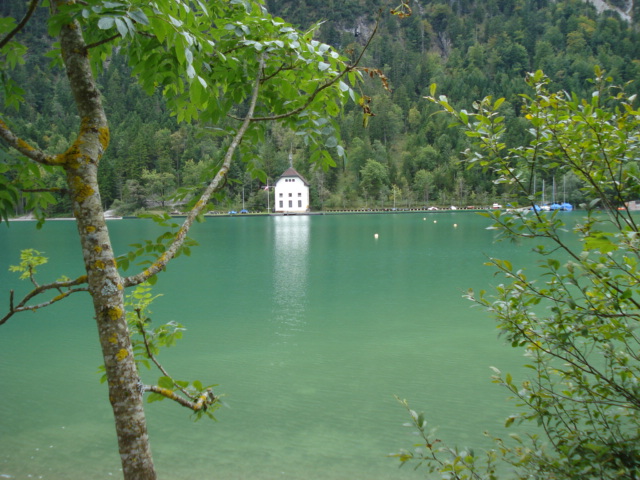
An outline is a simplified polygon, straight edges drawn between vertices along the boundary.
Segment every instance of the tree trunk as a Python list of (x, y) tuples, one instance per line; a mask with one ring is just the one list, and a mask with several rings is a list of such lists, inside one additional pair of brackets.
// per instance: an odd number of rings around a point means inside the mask
[(109, 142), (109, 131), (99, 92), (96, 87), (81, 30), (77, 23), (72, 23), (63, 28), (60, 36), (63, 59), (81, 119), (80, 131), (74, 145), (56, 159), (64, 169), (79, 233), (90, 293), (92, 297), (109, 387), (109, 399), (113, 410), (123, 471), (125, 479), (145, 480), (156, 478), (149, 444), (143, 407), (142, 386), (134, 360), (125, 313), (122, 280), (118, 272), (105, 220), (98, 187), (97, 176), (99, 161)]

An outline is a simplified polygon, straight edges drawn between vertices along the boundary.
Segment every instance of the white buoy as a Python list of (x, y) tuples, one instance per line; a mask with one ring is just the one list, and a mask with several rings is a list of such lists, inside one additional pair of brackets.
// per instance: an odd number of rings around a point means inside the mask
[(454, 223), (453, 226), (455, 228), (458, 226), (457, 223)]
[(375, 239), (378, 239), (379, 236), (378, 233), (375, 233), (374, 236)]
[(423, 220), (426, 221), (426, 217), (424, 217)]
[(434, 219), (434, 224), (437, 223), (436, 219), (435, 221)]

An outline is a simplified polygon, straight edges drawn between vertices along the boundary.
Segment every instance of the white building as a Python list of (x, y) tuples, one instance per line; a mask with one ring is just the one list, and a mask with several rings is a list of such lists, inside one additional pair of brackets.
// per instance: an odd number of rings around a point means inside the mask
[(274, 189), (275, 195), (275, 213), (304, 213), (309, 211), (309, 183), (294, 169), (290, 166), (281, 176), (277, 181)]

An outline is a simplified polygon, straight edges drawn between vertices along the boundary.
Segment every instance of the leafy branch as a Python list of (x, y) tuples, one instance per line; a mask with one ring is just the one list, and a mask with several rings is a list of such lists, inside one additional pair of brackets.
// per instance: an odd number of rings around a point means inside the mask
[[(352, 72), (362, 70), (359, 66), (364, 54), (368, 49), (378, 30), (380, 21), (380, 11), (374, 27), (361, 52), (354, 62), (350, 65), (345, 65), (339, 73), (331, 79), (317, 85), (313, 91), (307, 97), (305, 102), (299, 106), (286, 112), (280, 114), (253, 118), (251, 122), (262, 122), (279, 120), (297, 115), (307, 109), (319, 95), (323, 91), (335, 85), (339, 82), (347, 75)], [(388, 88), (388, 82), (382, 72), (377, 70), (386, 88)], [(264, 78), (265, 81), (276, 76), (272, 75)], [(235, 116), (229, 115), (232, 118), (237, 119)], [(363, 69), (368, 71), (375, 69)]]
[[(205, 190), (196, 204), (190, 211), (178, 232), (176, 233), (170, 246), (151, 266), (144, 271), (136, 275), (124, 278), (123, 283), (126, 287), (140, 284), (156, 274), (166, 266), (169, 261), (173, 258), (184, 243), (187, 233), (193, 223), (204, 210), (210, 197), (221, 187), (225, 179), (233, 158), (234, 153), (248, 129), (250, 125), (256, 105), (260, 88), (259, 73), (258, 73), (254, 83), (253, 91), (250, 102), (248, 111), (241, 126), (238, 130), (227, 150), (222, 164), (218, 171)], [(261, 55), (260, 62), (260, 70), (263, 64), (263, 60)]]
[[(170, 322), (151, 328), (150, 305), (159, 295), (152, 295), (150, 286), (147, 282), (137, 286), (127, 297), (126, 306), (128, 307), (127, 316), (135, 359), (138, 366), (144, 366), (151, 369), (150, 360), (163, 375), (158, 379), (157, 385), (142, 385), (140, 390), (152, 393), (148, 400), (150, 402), (166, 399), (172, 400), (193, 411), (199, 419), (203, 414), (213, 419), (213, 412), (220, 407), (220, 398), (214, 394), (213, 389), (215, 385), (203, 386), (201, 382), (197, 380), (191, 382), (176, 380), (159, 361), (157, 357), (161, 348), (167, 348), (173, 346), (181, 338), (185, 328), (176, 322)], [(107, 380), (104, 375), (103, 381)]]
[[(16, 304), (14, 298), (14, 291), (10, 290), (9, 303), (9, 310), (0, 320), (0, 325), (6, 323), (14, 314), (26, 311), (34, 311), (54, 304), (74, 293), (88, 291), (88, 287), (73, 288), (87, 283), (87, 276), (85, 275), (79, 277), (74, 280), (63, 278), (55, 282), (41, 285), (37, 282), (35, 276), (37, 272), (37, 267), (47, 263), (48, 259), (41, 254), (43, 253), (33, 249), (29, 249), (21, 251), (21, 264), (9, 267), (11, 271), (21, 273), (20, 278), (24, 280), (28, 278), (35, 287), (29, 292)], [(33, 298), (55, 289), (59, 294), (49, 300), (38, 304), (28, 304)]]
[(435, 436), (435, 429), (428, 429), (428, 423), (423, 413), (418, 413), (410, 407), (407, 401), (395, 396), (396, 400), (408, 411), (411, 422), (403, 425), (415, 429), (415, 434), (422, 440), (414, 445), (414, 451), (402, 450), (388, 456), (400, 459), (401, 466), (415, 462), (414, 470), (424, 465), (430, 473), (441, 472), (444, 478), (455, 480), (494, 480), (498, 478), (495, 474), (497, 460), (507, 453), (506, 449), (499, 450), (491, 449), (484, 452), (484, 456), (477, 455), (473, 449), (461, 449), (449, 447), (440, 439)]
[[(144, 390), (174, 401), (179, 404), (194, 411), (198, 416), (199, 419), (204, 413), (210, 418), (215, 419), (210, 410), (218, 408), (219, 397), (216, 396), (211, 388), (205, 389), (195, 400), (188, 400), (177, 395), (173, 390), (157, 385), (145, 385)], [(175, 383), (175, 380), (171, 379), (170, 381)]]
[[(501, 332), (515, 348), (523, 348), (533, 373), (520, 383), (495, 368), (494, 382), (506, 387), (523, 411), (507, 418), (506, 425), (531, 421), (542, 427), (550, 449), (543, 449), (537, 436), (508, 447), (498, 441), (502, 460), (522, 469), (519, 478), (636, 478), (640, 470), (638, 442), (640, 438), (640, 354), (640, 336), (636, 333), (640, 322), (640, 275), (638, 226), (625, 201), (637, 197), (640, 187), (637, 173), (638, 131), (640, 120), (633, 96), (628, 96), (596, 67), (595, 90), (587, 100), (565, 92), (549, 92), (549, 81), (541, 71), (530, 74), (527, 80), (535, 95), (523, 95), (525, 120), (530, 122), (528, 146), (508, 148), (502, 139), (507, 130), (499, 110), (502, 99), (494, 101), (489, 97), (475, 103), (473, 113), (455, 109), (445, 96), (435, 97), (435, 84), (428, 99), (450, 114), (473, 141), (473, 148), (466, 151), (467, 164), (492, 172), (499, 182), (512, 185), (527, 207), (507, 212), (484, 213), (503, 240), (540, 241), (532, 250), (540, 256), (540, 275), (530, 278), (506, 260), (491, 258), (488, 264), (506, 280), (489, 299), (484, 292), (466, 296), (493, 314)], [(589, 200), (586, 217), (570, 229), (560, 213), (544, 213), (535, 208), (536, 195), (523, 172), (533, 176), (537, 172), (571, 172), (583, 181), (583, 189)], [(421, 458), (434, 470), (451, 479), (449, 466), (434, 455)], [(461, 464), (462, 471), (469, 472), (467, 465)], [(419, 416), (413, 423), (420, 428)]]
[(35, 11), (37, 7), (41, 0), (31, 0), (28, 6), (27, 11), (21, 21), (17, 24), (15, 28), (8, 33), (4, 38), (0, 39), (0, 50), (18, 33), (24, 28), (29, 21)]

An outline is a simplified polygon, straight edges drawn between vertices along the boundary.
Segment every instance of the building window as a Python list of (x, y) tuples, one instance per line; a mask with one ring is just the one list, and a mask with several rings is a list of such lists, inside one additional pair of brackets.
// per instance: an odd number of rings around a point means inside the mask
[(292, 201), (289, 201), (289, 208), (292, 208)]
[(298, 207), (301, 208), (302, 206), (302, 202), (300, 199), (298, 202)]
[(292, 193), (289, 193), (288, 196), (291, 197), (292, 197)]
[(283, 206), (283, 201), (279, 201), (279, 207), (282, 208)]
[(279, 197), (282, 197), (283, 195), (283, 193), (279, 193)]
[(298, 197), (301, 197), (302, 195), (300, 191), (298, 194)]

